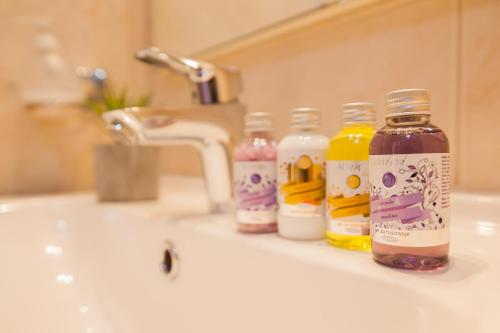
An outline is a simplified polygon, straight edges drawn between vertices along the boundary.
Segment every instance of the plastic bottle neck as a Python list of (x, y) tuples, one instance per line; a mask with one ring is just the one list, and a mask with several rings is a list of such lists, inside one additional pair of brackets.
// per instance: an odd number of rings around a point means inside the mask
[(420, 126), (428, 124), (430, 121), (430, 115), (426, 114), (407, 114), (405, 115), (400, 115), (390, 116), (386, 118), (386, 122), (388, 126), (396, 127), (413, 126)]
[(342, 125), (342, 129), (347, 129), (366, 128), (375, 128), (375, 124), (372, 122), (354, 122), (356, 123), (350, 122), (344, 122)]
[(253, 130), (249, 131), (246, 131), (246, 137), (251, 138), (272, 138), (272, 135), (270, 131), (268, 130)]
[(292, 126), (290, 132), (296, 134), (304, 133), (305, 134), (315, 134), (319, 133), (319, 127), (304, 127)]

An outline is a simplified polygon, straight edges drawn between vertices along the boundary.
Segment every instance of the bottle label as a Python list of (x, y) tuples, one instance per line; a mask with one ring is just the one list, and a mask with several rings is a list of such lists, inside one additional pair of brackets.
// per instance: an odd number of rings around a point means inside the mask
[(237, 220), (239, 223), (252, 224), (264, 224), (276, 222), (277, 203), (276, 176), (276, 161), (237, 161), (234, 165), (234, 180), (237, 215)]
[(279, 194), (280, 214), (287, 216), (298, 217), (313, 217), (322, 216), (324, 211), (325, 185), (324, 158), (325, 150), (307, 150), (307, 152), (295, 151), (284, 151), (279, 154), (278, 163), (278, 174)]
[(327, 209), (328, 231), (338, 234), (356, 236), (365, 235), (369, 235), (370, 231), (369, 216), (370, 211), (369, 200), (368, 167), (368, 161), (338, 160), (334, 161), (327, 161)]
[(377, 242), (389, 245), (411, 247), (425, 247), (442, 245), (449, 242), (450, 204), (449, 200), (450, 190), (450, 153), (434, 153), (432, 154), (406, 154), (384, 155), (370, 155), (369, 160), (371, 205), (371, 229), (372, 239)]

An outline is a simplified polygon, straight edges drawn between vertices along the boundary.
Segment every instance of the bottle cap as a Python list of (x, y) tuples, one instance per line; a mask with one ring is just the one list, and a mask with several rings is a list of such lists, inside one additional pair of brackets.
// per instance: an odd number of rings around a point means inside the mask
[(430, 95), (428, 90), (424, 89), (404, 89), (402, 90), (397, 90), (390, 92), (386, 95), (386, 118), (391, 117), (405, 115), (430, 115)]
[(303, 107), (301, 108), (296, 108), (291, 110), (291, 127), (298, 129), (316, 129), (320, 127), (320, 111), (315, 108)]
[(270, 114), (266, 112), (254, 112), (245, 114), (245, 132), (248, 133), (259, 131), (270, 131), (273, 129), (272, 122), (272, 118)]
[(343, 123), (349, 124), (356, 123), (375, 123), (375, 111), (374, 107), (372, 103), (357, 102), (355, 103), (347, 103), (342, 106), (342, 115)]

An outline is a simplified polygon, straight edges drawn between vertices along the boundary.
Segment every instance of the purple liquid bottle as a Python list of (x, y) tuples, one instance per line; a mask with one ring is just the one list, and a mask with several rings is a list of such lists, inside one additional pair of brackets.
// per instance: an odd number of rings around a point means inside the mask
[(382, 264), (402, 269), (417, 270), (431, 270), (444, 266), (448, 262), (450, 215), (449, 195), (450, 167), (449, 144), (443, 131), (430, 123), (430, 99), (427, 89), (406, 89), (388, 93), (386, 103), (386, 126), (379, 130), (372, 139), (370, 146), (369, 164), (372, 252), (375, 260)]
[(277, 202), (276, 157), (276, 148), (277, 144), (271, 134), (272, 124), (270, 114), (262, 112), (248, 113), (245, 119), (245, 132), (246, 136), (241, 144), (236, 147), (234, 154), (234, 187), (236, 203), (236, 216), (238, 231), (246, 233), (269, 233), (278, 231), (276, 221), (278, 206)]

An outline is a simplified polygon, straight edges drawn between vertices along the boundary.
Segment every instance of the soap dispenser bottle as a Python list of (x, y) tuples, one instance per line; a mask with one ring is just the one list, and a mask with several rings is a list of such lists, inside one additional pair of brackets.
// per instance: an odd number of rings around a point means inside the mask
[(262, 112), (248, 113), (245, 118), (245, 138), (236, 148), (234, 154), (234, 192), (236, 200), (236, 216), (238, 231), (245, 233), (269, 233), (277, 231), (276, 217), (277, 213), (276, 166), (276, 142), (271, 134), (272, 124), (270, 113)]
[(372, 252), (375, 260), (385, 265), (403, 269), (418, 270), (430, 270), (444, 266), (448, 260), (450, 220), (450, 159), (448, 139), (443, 131), (430, 123), (431, 110), (429, 92), (424, 89), (405, 89), (391, 92), (386, 96), (386, 125), (375, 134), (370, 145), (369, 168), (370, 172), (371, 212), (371, 222)]
[(325, 155), (329, 140), (326, 136), (319, 133), (320, 121), (320, 111), (312, 108), (298, 108), (291, 111), (291, 132), (281, 140), (278, 146), (278, 179), (279, 195), (278, 234), (285, 238), (300, 240), (308, 240), (323, 239), (325, 235), (324, 209), (325, 193)]
[(370, 251), (370, 222), (369, 218), (370, 208), (369, 204), (370, 196), (369, 192), (368, 165), (368, 158), (370, 141), (375, 132), (375, 112), (372, 103), (349, 103), (342, 106), (342, 130), (332, 138), (327, 153), (327, 174), (326, 201), (327, 209), (326, 213), (327, 225), (326, 235), (329, 243), (337, 247), (355, 250)]

